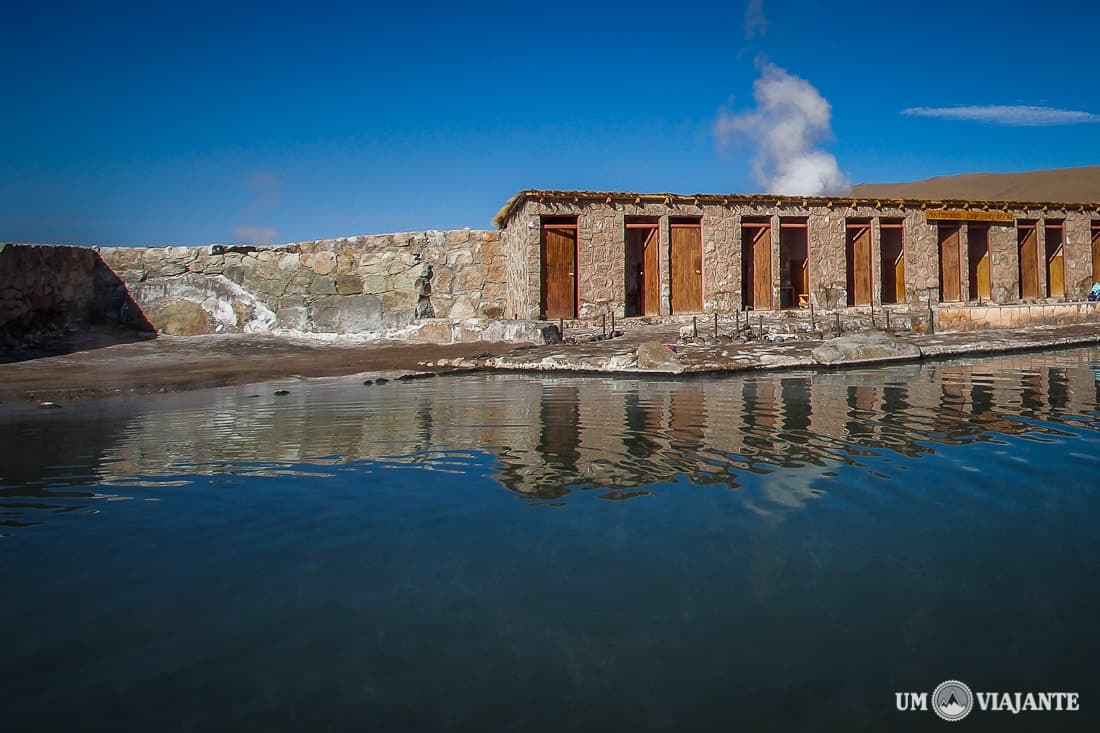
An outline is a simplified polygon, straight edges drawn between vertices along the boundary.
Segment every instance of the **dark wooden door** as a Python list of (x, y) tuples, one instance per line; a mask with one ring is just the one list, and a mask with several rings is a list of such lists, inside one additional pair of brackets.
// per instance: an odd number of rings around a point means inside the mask
[(1039, 298), (1038, 262), (1038, 241), (1036, 227), (1020, 228), (1018, 235), (1018, 241), (1019, 269), (1021, 298)]
[(659, 240), (657, 226), (647, 230), (643, 244), (643, 275), (642, 279), (643, 303), (643, 312), (647, 315), (657, 315), (660, 311), (660, 293), (658, 257), (659, 253)]
[(902, 232), (901, 227), (882, 227), (881, 232), (881, 266), (882, 288), (881, 298), (884, 303), (900, 303), (905, 302), (904, 250)]
[(1093, 283), (1100, 283), (1100, 229), (1094, 228), (1092, 231), (1092, 273)]
[(1064, 260), (1064, 249), (1062, 239), (1062, 228), (1048, 228), (1045, 235), (1045, 253), (1047, 281), (1047, 297), (1057, 298), (1064, 297), (1065, 293)]
[(659, 296), (658, 235), (658, 227), (651, 226), (628, 225), (626, 236), (626, 315), (654, 315), (659, 313), (660, 305)]
[(791, 307), (806, 307), (809, 303), (809, 284), (808, 261), (804, 259), (790, 259), (789, 264), (789, 273), (791, 302), (783, 305)]
[(771, 264), (772, 258), (771, 231), (770, 227), (763, 227), (754, 233), (752, 244), (753, 261), (752, 276), (753, 308), (760, 310), (769, 310), (773, 308), (772, 297), (772, 277)]
[(957, 226), (939, 228), (940, 291), (942, 302), (957, 302), (961, 300), (960, 242), (960, 228)]
[(780, 308), (804, 307), (809, 305), (809, 282), (807, 225), (803, 222), (782, 221), (780, 227), (779, 257), (780, 267)]
[(968, 233), (968, 255), (969, 299), (990, 299), (991, 293), (989, 234), (989, 227), (970, 225)]
[(871, 252), (871, 225), (861, 225), (857, 227), (849, 228), (850, 252), (848, 265), (850, 269), (850, 289), (849, 304), (859, 306), (868, 305), (872, 303)]
[(695, 224), (671, 224), (671, 309), (672, 313), (696, 313), (702, 311), (702, 260), (701, 227)]
[(551, 319), (560, 318), (573, 318), (576, 314), (576, 227), (547, 225), (543, 227), (542, 246), (542, 272), (543, 318)]

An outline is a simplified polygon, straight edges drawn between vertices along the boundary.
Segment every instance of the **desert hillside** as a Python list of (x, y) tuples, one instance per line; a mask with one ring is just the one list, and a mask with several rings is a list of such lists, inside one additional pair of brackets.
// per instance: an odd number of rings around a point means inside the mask
[(1084, 202), (1100, 202), (1100, 166), (1083, 167), (1018, 173), (990, 174), (986, 173), (936, 177), (911, 183), (863, 183), (853, 187), (852, 194), (860, 197), (905, 198), (929, 199), (933, 200), (954, 199), (1003, 201)]

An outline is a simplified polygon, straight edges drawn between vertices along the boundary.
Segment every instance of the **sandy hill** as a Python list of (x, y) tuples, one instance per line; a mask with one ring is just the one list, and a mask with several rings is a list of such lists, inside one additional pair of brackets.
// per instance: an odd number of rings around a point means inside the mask
[(936, 177), (921, 181), (908, 183), (864, 183), (852, 187), (852, 194), (859, 197), (906, 198), (939, 200), (949, 199), (1006, 201), (1081, 202), (1100, 202), (1100, 166), (1083, 167), (1018, 173), (993, 174), (987, 173)]

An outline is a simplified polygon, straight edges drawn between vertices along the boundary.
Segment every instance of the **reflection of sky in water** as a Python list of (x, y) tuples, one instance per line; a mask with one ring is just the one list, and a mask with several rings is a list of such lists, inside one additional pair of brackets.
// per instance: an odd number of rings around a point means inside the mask
[(0, 478), (0, 578), (7, 592), (0, 620), (10, 632), (0, 681), (8, 723), (18, 730), (357, 729), (399, 730), (485, 729), (894, 729), (931, 724), (892, 711), (895, 690), (926, 690), (953, 676), (982, 689), (1069, 689), (1095, 700), (1098, 521), (1097, 350), (1081, 350), (916, 366), (675, 381), (478, 375), (367, 387), (343, 380), (291, 383), (284, 398), (268, 385), (6, 414)]

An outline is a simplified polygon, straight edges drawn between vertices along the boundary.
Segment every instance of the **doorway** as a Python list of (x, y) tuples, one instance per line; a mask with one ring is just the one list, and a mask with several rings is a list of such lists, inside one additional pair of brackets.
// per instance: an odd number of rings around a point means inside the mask
[(779, 256), (781, 265), (780, 308), (794, 308), (809, 307), (808, 234), (807, 218), (797, 219), (782, 219), (780, 225), (780, 237)]
[(671, 310), (672, 314), (683, 313), (697, 313), (702, 311), (702, 259), (701, 218), (670, 218), (670, 250)]
[(772, 309), (771, 236), (770, 218), (749, 219), (742, 219), (742, 295), (744, 308), (766, 311)]
[(881, 221), (880, 226), (880, 241), (881, 255), (880, 259), (882, 288), (881, 297), (882, 302), (891, 304), (902, 303), (906, 301), (905, 290), (905, 265), (904, 258), (903, 225), (902, 221)]
[(968, 273), (969, 285), (968, 300), (989, 300), (991, 296), (991, 258), (989, 238), (989, 226), (970, 224), (968, 228)]
[(1061, 221), (1046, 221), (1044, 228), (1044, 245), (1046, 272), (1046, 297), (1051, 298), (1063, 298), (1065, 294), (1065, 278), (1064, 255), (1063, 225)]
[(939, 255), (939, 275), (940, 297), (941, 302), (961, 302), (961, 281), (960, 258), (961, 226), (957, 224), (938, 224), (938, 233)]
[(1033, 221), (1021, 221), (1017, 223), (1018, 246), (1018, 258), (1020, 293), (1021, 299), (1033, 299), (1039, 297), (1037, 224)]
[(577, 217), (544, 217), (541, 224), (541, 319), (576, 318), (577, 291)]
[(1093, 284), (1100, 283), (1100, 221), (1095, 220), (1091, 222), (1091, 240), (1092, 262), (1092, 272)]
[(625, 316), (656, 315), (660, 312), (659, 257), (659, 220), (655, 218), (640, 218), (628, 217), (625, 223)]
[(846, 228), (846, 270), (847, 304), (851, 306), (863, 306), (872, 304), (871, 249), (871, 221), (849, 221)]

